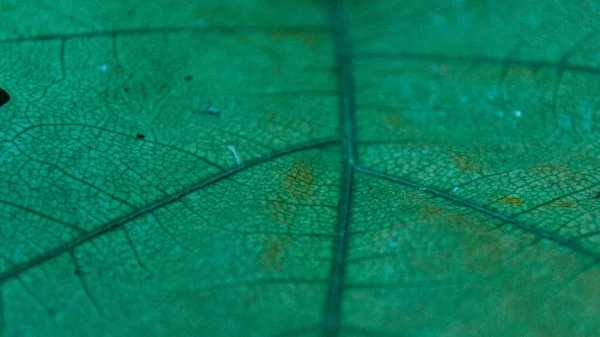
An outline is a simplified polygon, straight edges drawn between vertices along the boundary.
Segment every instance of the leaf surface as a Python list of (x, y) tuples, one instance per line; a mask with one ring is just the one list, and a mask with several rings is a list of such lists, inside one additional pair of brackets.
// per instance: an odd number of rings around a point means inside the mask
[(336, 336), (590, 336), (600, 331), (598, 190), (600, 37), (597, 33), (598, 1), (272, 1), (195, 1), (16, 2), (0, 0), (0, 336)]

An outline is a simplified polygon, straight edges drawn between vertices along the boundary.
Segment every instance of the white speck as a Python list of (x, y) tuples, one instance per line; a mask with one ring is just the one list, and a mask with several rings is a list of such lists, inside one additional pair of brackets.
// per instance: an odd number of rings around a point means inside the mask
[(516, 118), (521, 118), (523, 113), (522, 112), (521, 110), (515, 110), (513, 113)]
[(110, 68), (111, 67), (107, 64), (102, 64), (97, 67), (98, 70), (105, 72), (109, 70)]
[(424, 187), (420, 187), (419, 190), (422, 191), (426, 190), (428, 188)]
[(242, 167), (243, 165), (242, 161), (235, 148), (233, 145), (227, 145), (228, 150), (231, 152), (238, 167)]
[(398, 245), (398, 243), (393, 241), (389, 241), (391, 242), (388, 242), (388, 247), (392, 248), (396, 248)]
[(457, 192), (461, 189), (457, 186), (456, 186), (452, 188), (452, 192), (456, 193)]
[(215, 115), (217, 115), (221, 112), (217, 108), (212, 105), (209, 105), (202, 110), (203, 112)]

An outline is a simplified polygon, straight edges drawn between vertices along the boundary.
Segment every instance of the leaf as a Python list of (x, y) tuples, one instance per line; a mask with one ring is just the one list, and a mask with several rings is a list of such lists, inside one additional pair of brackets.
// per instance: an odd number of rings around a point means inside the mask
[(600, 331), (598, 205), (599, 67), (598, 2), (590, 1), (285, 1), (108, 1), (102, 2), (0, 2), (0, 86), (6, 93), (0, 116), (0, 336), (20, 336), (591, 336)]

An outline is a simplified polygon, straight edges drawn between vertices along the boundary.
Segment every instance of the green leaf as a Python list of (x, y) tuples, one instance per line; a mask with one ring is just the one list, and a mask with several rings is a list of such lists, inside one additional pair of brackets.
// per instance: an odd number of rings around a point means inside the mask
[(593, 336), (600, 330), (599, 261), (600, 49), (597, 1), (281, 1), (58, 1), (20, 2), (0, 0), (0, 183), (0, 336)]

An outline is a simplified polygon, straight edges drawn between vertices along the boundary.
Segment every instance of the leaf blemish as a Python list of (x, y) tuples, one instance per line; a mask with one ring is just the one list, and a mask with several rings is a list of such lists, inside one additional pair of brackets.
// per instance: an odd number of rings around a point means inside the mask
[(314, 184), (314, 176), (312, 168), (307, 162), (295, 161), (293, 167), (288, 170), (286, 176), (283, 188), (291, 192), (292, 197), (298, 200), (309, 200), (314, 199), (316, 192), (316, 188)]
[(469, 159), (468, 158), (461, 155), (455, 155), (453, 158), (455, 164), (458, 168), (460, 170), (464, 172), (480, 172), (482, 171), (480, 167), (479, 167)]
[(283, 240), (279, 238), (271, 238), (265, 243), (263, 252), (261, 256), (261, 266), (263, 270), (273, 271), (278, 272), (282, 270), (284, 266), (285, 262), (285, 253), (291, 244), (291, 240), (288, 238), (283, 238)]
[(140, 133), (136, 134), (136, 138), (140, 139), (144, 139), (146, 137), (144, 136), (146, 135)]
[(521, 199), (515, 196), (506, 196), (502, 198), (501, 197), (500, 201), (513, 206), (520, 206), (524, 204), (524, 201)]

